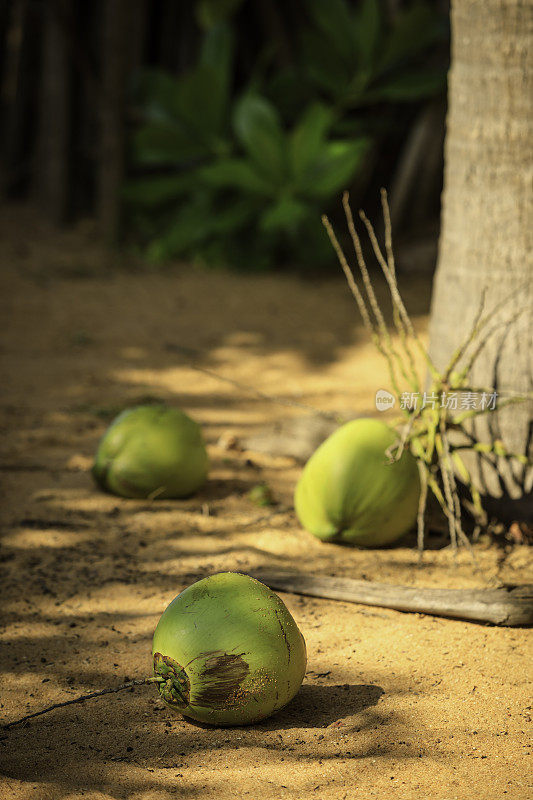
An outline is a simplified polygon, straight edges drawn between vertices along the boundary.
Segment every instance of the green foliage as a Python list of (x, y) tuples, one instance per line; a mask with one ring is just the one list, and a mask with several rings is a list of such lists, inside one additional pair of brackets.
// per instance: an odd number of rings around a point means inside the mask
[[(175, 77), (157, 70), (144, 71), (135, 90), (142, 123), (132, 133), (130, 155), (135, 176), (123, 188), (130, 226), (154, 262), (176, 257), (261, 269), (286, 260), (319, 264), (331, 261), (327, 238), (318, 221), (340, 192), (357, 180), (368, 153), (377, 145), (380, 129), (386, 126), (383, 109), (392, 109), (396, 102), (415, 102), (440, 90), (444, 80), (443, 69), (417, 69), (416, 60), (440, 36), (432, 9), (419, 0), (398, 14), (392, 26), (385, 23), (378, 0), (363, 0), (354, 8), (345, 0), (307, 0), (306, 19), (297, 33), (294, 60), (290, 66), (272, 68), (276, 48), (268, 41), (247, 73), (247, 85), (237, 89), (236, 36), (229, 20), (243, 0), (205, 0), (196, 3), (197, 18), (204, 31), (197, 61), (187, 73)], [(367, 111), (380, 103), (378, 114)]]
[(229, 123), (228, 109), (234, 50), (233, 34), (229, 28), (221, 25), (213, 28), (205, 35), (198, 62), (194, 68), (178, 79), (162, 72), (153, 70), (145, 72), (139, 82), (138, 93), (144, 121), (133, 137), (132, 157), (138, 165), (185, 165), (192, 160), (228, 151)]
[(428, 77), (426, 64), (413, 70), (413, 60), (443, 37), (442, 24), (429, 4), (419, 0), (400, 11), (391, 25), (385, 25), (379, 0), (362, 0), (354, 10), (346, 0), (331, 0), (327, 4), (320, 0), (309, 0), (308, 5), (312, 25), (301, 32), (300, 40), (303, 57), (303, 71), (312, 85), (339, 109), (352, 109), (381, 100), (409, 101), (431, 96), (445, 85), (445, 72), (442, 68), (435, 70)]
[(260, 507), (265, 507), (275, 505), (273, 498), (272, 491), (268, 485), (263, 483), (255, 485), (248, 493), (248, 499), (253, 504)]
[[(206, 36), (199, 63), (191, 72), (177, 79), (153, 72), (145, 76), (141, 88), (147, 101), (144, 106), (146, 121), (133, 136), (132, 157), (137, 165), (176, 168), (176, 173), (150, 175), (129, 181), (124, 188), (124, 198), (137, 217), (152, 220), (148, 227), (148, 257), (157, 262), (175, 256), (265, 268), (290, 254), (301, 242), (308, 259), (321, 261), (329, 251), (326, 238), (319, 225), (322, 204), (351, 181), (360, 166), (369, 142), (364, 137), (351, 140), (329, 139), (335, 115), (324, 104), (312, 103), (292, 130), (286, 131), (274, 105), (256, 92), (248, 91), (231, 104), (229, 93), (231, 53), (229, 37), (219, 28), (212, 28)], [(320, 235), (310, 232), (314, 226)]]
[(206, 29), (225, 21), (235, 13), (243, 3), (243, 0), (199, 0), (196, 4), (196, 14), (199, 24)]

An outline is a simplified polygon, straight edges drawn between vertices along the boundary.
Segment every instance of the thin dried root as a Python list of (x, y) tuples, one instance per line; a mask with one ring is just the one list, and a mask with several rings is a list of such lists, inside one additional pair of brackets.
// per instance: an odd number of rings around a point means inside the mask
[[(381, 198), (385, 228), (385, 258), (378, 242), (373, 226), (362, 210), (359, 215), (365, 227), (375, 256), (388, 284), (392, 303), (393, 322), (400, 346), (400, 353), (396, 348), (379, 305), (364, 258), (360, 239), (355, 227), (347, 192), (343, 196), (343, 205), (358, 267), (362, 277), (366, 299), (359, 288), (340, 244), (327, 217), (323, 217), (323, 223), (358, 306), (363, 322), (378, 350), (387, 361), (392, 388), (400, 398), (398, 374), (416, 393), (420, 393), (420, 383), (411, 347), (416, 346), (424, 358), (432, 380), (428, 394), (436, 398), (436, 407), (420, 409), (399, 407), (407, 419), (396, 441), (385, 453), (391, 462), (399, 459), (407, 448), (417, 460), (421, 486), (421, 492), (417, 518), (419, 558), (424, 548), (424, 522), (428, 489), (432, 491), (448, 521), (451, 545), (456, 554), (459, 543), (468, 547), (474, 559), (473, 549), (462, 527), (461, 505), (455, 474), (455, 468), (469, 490), (478, 522), (485, 516), (480, 495), (457, 451), (467, 449), (479, 452), (483, 458), (514, 458), (525, 465), (530, 463), (525, 456), (510, 453), (500, 441), (488, 444), (477, 442), (464, 424), (481, 414), (492, 413), (494, 408), (470, 409), (456, 414), (439, 399), (447, 392), (478, 391), (467, 388), (469, 373), (487, 338), (500, 328), (507, 328), (516, 317), (498, 321), (490, 327), (495, 314), (521, 290), (520, 286), (495, 306), (490, 313), (485, 313), (485, 290), (468, 334), (452, 355), (443, 373), (438, 371), (415, 331), (398, 289), (392, 243), (391, 223), (386, 191), (382, 189)], [(448, 439), (449, 431), (462, 434), (468, 443), (451, 445)], [(498, 405), (498, 410), (510, 404), (524, 401), (528, 397), (514, 396), (502, 400)], [(459, 372), (455, 370), (466, 357), (467, 363)], [(474, 351), (467, 357), (470, 346)]]

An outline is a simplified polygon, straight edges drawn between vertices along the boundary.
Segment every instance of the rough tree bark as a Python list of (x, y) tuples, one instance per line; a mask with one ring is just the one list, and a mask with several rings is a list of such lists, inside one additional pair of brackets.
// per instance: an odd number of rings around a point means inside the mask
[[(430, 353), (440, 369), (469, 331), (485, 288), (487, 311), (514, 291), (513, 298), (498, 311), (494, 321), (515, 315), (512, 325), (502, 327), (488, 340), (473, 369), (473, 386), (494, 386), (502, 400), (505, 393), (533, 393), (533, 372), (531, 358), (533, 351), (533, 275), (532, 248), (533, 220), (531, 110), (533, 91), (533, 5), (530, 0), (452, 0), (452, 65), (449, 78), (449, 104), (445, 150), (445, 175), (441, 235), (431, 314)], [(533, 513), (532, 473), (516, 462), (510, 466), (500, 462), (498, 471), (472, 459), (469, 465), (482, 491), (490, 498), (500, 498), (493, 506), (500, 514), (529, 516)], [(511, 451), (531, 454), (532, 402), (510, 407), (476, 420), (475, 433), (480, 439), (501, 438)]]

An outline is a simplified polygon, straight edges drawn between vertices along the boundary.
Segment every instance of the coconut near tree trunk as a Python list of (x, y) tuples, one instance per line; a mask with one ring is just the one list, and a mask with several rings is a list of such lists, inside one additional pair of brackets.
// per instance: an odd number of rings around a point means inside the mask
[[(533, 394), (533, 264), (532, 255), (533, 233), (533, 142), (531, 133), (533, 86), (533, 3), (529, 0), (451, 0), (452, 64), (449, 79), (449, 102), (445, 151), (445, 176), (439, 256), (431, 310), (430, 352), (439, 370), (468, 334), (485, 291), (485, 311), (500, 305), (487, 332), (500, 320), (503, 324), (490, 335), (472, 370), (472, 387), (495, 387), (499, 403), (513, 394)], [(474, 479), (494, 510), (503, 517), (528, 518), (533, 514), (532, 471), (520, 463), (499, 460), (497, 470), (472, 455), (469, 464)], [(530, 400), (475, 419), (475, 435), (482, 441), (501, 439), (511, 452), (532, 455), (533, 406)]]

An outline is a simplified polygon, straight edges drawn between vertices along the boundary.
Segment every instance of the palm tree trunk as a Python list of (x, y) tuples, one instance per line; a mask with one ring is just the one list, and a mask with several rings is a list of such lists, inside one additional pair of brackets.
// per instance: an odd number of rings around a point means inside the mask
[[(533, 393), (532, 355), (533, 351), (533, 271), (532, 254), (533, 222), (531, 104), (533, 93), (533, 4), (528, 0), (452, 0), (452, 65), (449, 78), (449, 104), (445, 150), (445, 176), (441, 235), (431, 314), (430, 351), (438, 367), (442, 368), (469, 331), (484, 292), (487, 312), (513, 292), (513, 297), (496, 312), (494, 321), (512, 319), (511, 325), (504, 325), (489, 338), (473, 369), (472, 386), (495, 386), (501, 403), (506, 393)], [(533, 403), (526, 402), (477, 419), (474, 433), (482, 440), (501, 438), (510, 451), (531, 454)], [(469, 465), (482, 492), (494, 498), (521, 498), (531, 514), (533, 510), (531, 499), (533, 474), (517, 462), (498, 464), (498, 471), (472, 459)], [(512, 514), (520, 507), (514, 501)]]

